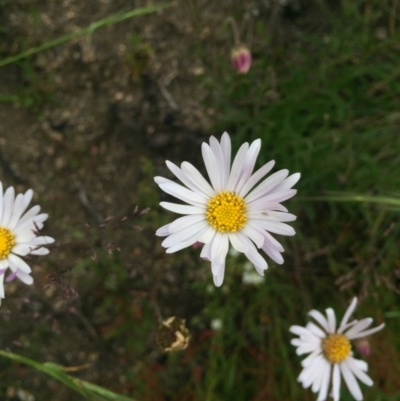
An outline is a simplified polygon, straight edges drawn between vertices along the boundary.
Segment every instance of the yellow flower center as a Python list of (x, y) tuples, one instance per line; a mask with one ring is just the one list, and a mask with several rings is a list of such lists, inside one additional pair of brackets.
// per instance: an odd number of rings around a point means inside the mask
[(208, 202), (206, 216), (208, 223), (219, 232), (235, 232), (241, 230), (244, 226), (247, 220), (246, 211), (246, 205), (244, 199), (238, 196), (233, 192), (227, 192), (223, 191), (216, 195)]
[(6, 259), (11, 251), (15, 244), (15, 238), (14, 236), (9, 229), (2, 227), (0, 227), (0, 260)]
[(327, 360), (331, 363), (339, 363), (346, 359), (350, 354), (351, 350), (351, 346), (350, 342), (344, 335), (340, 334), (330, 334), (327, 338), (323, 340), (322, 347), (325, 356)]

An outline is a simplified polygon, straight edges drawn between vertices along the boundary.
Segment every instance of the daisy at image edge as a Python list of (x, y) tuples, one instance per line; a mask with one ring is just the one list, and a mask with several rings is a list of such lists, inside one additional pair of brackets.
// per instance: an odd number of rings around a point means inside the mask
[(3, 195), (3, 187), (0, 181), (0, 300), (5, 297), (4, 286), (5, 274), (9, 268), (12, 273), (6, 278), (6, 282), (12, 281), (16, 277), (20, 279), (24, 283), (29, 285), (33, 283), (30, 266), (21, 258), (28, 255), (45, 255), (49, 253), (49, 249), (42, 247), (54, 242), (53, 238), (46, 236), (38, 236), (38, 230), (42, 229), (44, 221), (47, 219), (48, 215), (43, 213), (39, 214), (40, 210), (40, 206), (34, 206), (25, 213), (24, 213), (29, 205), (34, 192), (30, 189), (24, 194), (15, 195), (14, 187), (9, 187)]
[(308, 313), (318, 324), (310, 322), (304, 327), (295, 325), (290, 327), (290, 332), (300, 337), (291, 340), (291, 344), (297, 347), (296, 351), (297, 355), (310, 354), (301, 363), (303, 368), (297, 380), (306, 388), (311, 386), (311, 390), (315, 393), (319, 392), (317, 401), (323, 401), (327, 399), (330, 382), (332, 389), (330, 394), (334, 401), (339, 401), (340, 393), (341, 375), (355, 400), (359, 401), (363, 399), (360, 387), (356, 379), (358, 379), (369, 387), (374, 383), (367, 374), (368, 367), (367, 362), (353, 358), (351, 340), (366, 337), (384, 328), (384, 324), (368, 330), (373, 321), (372, 317), (348, 322), (357, 304), (357, 298), (354, 298), (351, 303), (338, 327), (336, 329), (336, 316), (332, 308), (326, 309), (326, 318), (320, 311), (312, 310)]
[(257, 157), (261, 148), (261, 140), (257, 139), (250, 144), (244, 143), (240, 148), (231, 166), (231, 139), (225, 131), (220, 142), (212, 135), (208, 144), (204, 142), (202, 146), (202, 155), (210, 182), (209, 183), (191, 163), (183, 162), (180, 168), (168, 160), (166, 163), (171, 172), (181, 181), (183, 185), (162, 177), (155, 177), (155, 181), (163, 191), (187, 203), (181, 204), (165, 202), (159, 204), (166, 209), (185, 216), (181, 217), (157, 230), (156, 235), (168, 237), (161, 243), (168, 253), (175, 252), (199, 242), (204, 244), (200, 256), (204, 259), (210, 261), (215, 286), (221, 286), (224, 278), (226, 256), (230, 245), (238, 252), (244, 253), (259, 274), (263, 276), (268, 264), (258, 251), (261, 249), (278, 264), (283, 264), (283, 259), (281, 254), (284, 250), (282, 246), (270, 233), (291, 236), (295, 234), (294, 228), (284, 223), (297, 219), (280, 203), (296, 195), (297, 191), (292, 188), (300, 178), (300, 173), (291, 174), (285, 169), (276, 172), (255, 186), (273, 168), (275, 161), (271, 161), (253, 173)]

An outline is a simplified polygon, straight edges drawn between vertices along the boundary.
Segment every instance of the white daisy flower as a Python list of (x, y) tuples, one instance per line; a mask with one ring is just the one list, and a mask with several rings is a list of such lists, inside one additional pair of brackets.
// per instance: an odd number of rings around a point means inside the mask
[(202, 153), (205, 165), (210, 180), (210, 184), (191, 163), (183, 162), (180, 168), (167, 160), (166, 165), (185, 187), (163, 177), (155, 177), (155, 181), (163, 191), (187, 203), (186, 205), (164, 202), (159, 203), (166, 209), (186, 216), (179, 218), (157, 230), (156, 235), (168, 237), (161, 243), (167, 249), (166, 253), (173, 253), (200, 241), (204, 245), (200, 256), (210, 262), (215, 285), (220, 287), (223, 282), (226, 257), (230, 243), (235, 250), (245, 254), (261, 276), (268, 267), (267, 263), (257, 250), (261, 249), (278, 264), (284, 263), (281, 254), (284, 250), (282, 246), (269, 232), (289, 236), (295, 234), (294, 228), (282, 222), (294, 221), (297, 217), (289, 213), (280, 203), (294, 196), (297, 191), (292, 188), (300, 178), (299, 172), (289, 176), (288, 170), (279, 170), (253, 188), (273, 167), (275, 162), (271, 161), (252, 174), (261, 145), (261, 140), (257, 139), (251, 145), (244, 143), (239, 150), (231, 166), (231, 143), (229, 135), (225, 132), (219, 143), (215, 137), (210, 137), (210, 144), (202, 143)]
[(48, 215), (43, 213), (39, 215), (40, 206), (35, 206), (30, 209), (24, 214), (33, 196), (33, 192), (30, 188), (25, 194), (18, 194), (15, 198), (15, 192), (13, 187), (9, 187), (3, 195), (3, 187), (0, 181), (0, 300), (5, 297), (4, 288), (4, 279), (7, 269), (11, 269), (11, 274), (6, 278), (7, 283), (17, 277), (24, 283), (29, 285), (33, 283), (33, 279), (31, 275), (31, 268), (21, 257), (28, 255), (45, 255), (49, 253), (49, 250), (41, 246), (53, 243), (54, 239), (47, 236), (37, 236), (37, 231), (43, 227), (43, 222), (47, 219)]
[(347, 323), (357, 304), (357, 298), (354, 298), (346, 312), (338, 328), (336, 328), (336, 316), (332, 308), (326, 309), (326, 319), (321, 312), (312, 309), (308, 314), (320, 325), (310, 322), (304, 327), (295, 325), (290, 327), (290, 331), (300, 337), (292, 340), (291, 344), (297, 347), (296, 353), (300, 355), (310, 353), (301, 363), (303, 369), (298, 378), (299, 382), (306, 388), (310, 387), (314, 393), (319, 392), (318, 401), (326, 401), (330, 382), (332, 382), (332, 388), (331, 395), (335, 401), (339, 400), (340, 385), (342, 376), (353, 397), (358, 401), (364, 399), (356, 378), (370, 387), (373, 383), (369, 376), (365, 372), (369, 369), (366, 361), (354, 359), (350, 341), (370, 335), (382, 329), (384, 324), (372, 329), (367, 329), (373, 322), (373, 318), (366, 318), (359, 321), (355, 320)]

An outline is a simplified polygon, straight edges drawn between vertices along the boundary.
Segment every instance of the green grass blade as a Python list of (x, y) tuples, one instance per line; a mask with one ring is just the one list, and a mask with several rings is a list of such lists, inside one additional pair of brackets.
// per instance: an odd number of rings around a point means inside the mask
[(41, 52), (81, 36), (93, 34), (92, 33), (96, 30), (101, 27), (123, 21), (130, 18), (155, 12), (173, 5), (173, 3), (167, 3), (163, 4), (141, 8), (122, 13), (121, 12), (117, 13), (95, 22), (90, 25), (89, 26), (61, 37), (47, 42), (39, 46), (31, 48), (16, 55), (12, 56), (0, 61), (0, 67), (7, 65)]
[(371, 196), (367, 195), (347, 194), (332, 194), (321, 196), (316, 196), (298, 197), (297, 200), (302, 201), (315, 201), (338, 202), (351, 202), (370, 203), (382, 205), (387, 206), (391, 206), (400, 207), (400, 198), (397, 198), (385, 196)]
[(57, 364), (48, 362), (46, 363), (40, 363), (25, 357), (13, 353), (0, 350), (0, 356), (2, 356), (20, 363), (26, 364), (52, 377), (78, 393), (91, 400), (100, 401), (136, 401), (131, 398), (118, 394), (94, 384), (71, 376), (65, 373), (62, 366)]

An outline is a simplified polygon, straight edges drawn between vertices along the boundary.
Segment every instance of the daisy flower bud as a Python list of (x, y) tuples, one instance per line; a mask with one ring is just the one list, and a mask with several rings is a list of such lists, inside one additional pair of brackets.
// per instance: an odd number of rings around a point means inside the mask
[(233, 48), (231, 52), (231, 61), (234, 67), (238, 73), (242, 74), (246, 74), (249, 70), (251, 66), (252, 60), (252, 56), (250, 51), (247, 46), (243, 45), (238, 45)]

